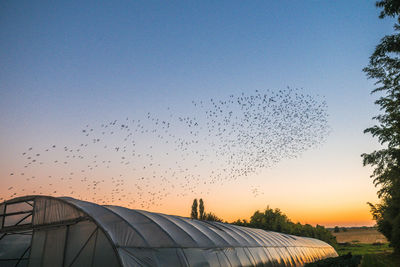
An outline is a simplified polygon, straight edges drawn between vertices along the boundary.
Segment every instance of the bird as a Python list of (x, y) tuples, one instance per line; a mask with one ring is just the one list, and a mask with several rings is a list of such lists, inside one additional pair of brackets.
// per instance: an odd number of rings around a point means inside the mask
[[(330, 132), (328, 121), (327, 103), (323, 98), (308, 94), (304, 89), (287, 88), (276, 90), (266, 90), (244, 91), (237, 94), (230, 94), (225, 97), (193, 100), (183, 115), (168, 107), (159, 114), (148, 112), (141, 116), (129, 114), (121, 119), (105, 120), (99, 124), (88, 124), (77, 129), (81, 138), (74, 144), (43, 144), (42, 148), (30, 146), (17, 156), (22, 158), (20, 167), (9, 171), (14, 180), (29, 176), (29, 183), (22, 183), (9, 189), (14, 196), (25, 192), (70, 195), (102, 204), (117, 204), (123, 201), (133, 208), (161, 207), (168, 197), (184, 197), (209, 194), (213, 188), (253, 177), (262, 171), (274, 166), (284, 159), (295, 159), (308, 150), (316, 148), (324, 143)], [(264, 195), (262, 186), (249, 183), (248, 189), (253, 197), (261, 197)], [(49, 173), (41, 178), (35, 174), (45, 169)]]

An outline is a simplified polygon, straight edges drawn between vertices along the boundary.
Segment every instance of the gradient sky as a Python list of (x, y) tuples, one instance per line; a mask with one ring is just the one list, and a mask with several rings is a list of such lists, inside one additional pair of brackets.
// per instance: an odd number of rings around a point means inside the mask
[[(149, 210), (188, 216), (193, 198), (203, 197), (208, 210), (229, 221), (248, 217), (256, 210), (268, 206), (282, 209), (293, 221), (330, 226), (339, 225), (373, 225), (366, 201), (377, 202), (376, 189), (369, 177), (371, 169), (362, 166), (361, 154), (378, 148), (377, 141), (361, 132), (373, 123), (370, 118), (379, 112), (370, 93), (374, 83), (367, 80), (362, 70), (379, 39), (392, 31), (393, 20), (380, 20), (373, 1), (353, 1), (78, 1), (0, 1), (0, 196), (8, 200), (10, 186), (16, 187), (19, 195), (31, 194), (29, 184), (8, 174), (22, 165), (20, 154), (29, 147), (44, 147), (50, 144), (74, 143), (83, 126), (128, 117), (140, 118), (148, 112), (162, 113), (166, 106), (173, 106), (177, 112), (184, 113), (192, 101), (266, 89), (276, 90), (288, 87), (302, 88), (309, 93), (324, 96), (328, 105), (329, 123), (332, 130), (325, 143), (317, 149), (307, 151), (298, 159), (288, 159), (252, 177), (214, 188), (208, 196), (192, 194), (180, 198), (174, 197), (166, 199), (164, 204)], [(256, 197), (250, 191), (255, 187), (264, 194)], [(46, 176), (49, 170), (44, 167), (37, 176)], [(52, 194), (54, 188), (47, 188), (46, 194)], [(113, 204), (124, 205), (122, 200)]]

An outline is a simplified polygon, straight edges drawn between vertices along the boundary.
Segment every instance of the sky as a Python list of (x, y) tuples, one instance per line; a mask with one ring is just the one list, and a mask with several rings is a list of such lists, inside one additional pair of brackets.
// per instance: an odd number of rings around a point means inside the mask
[[(193, 198), (204, 198), (206, 209), (229, 221), (250, 217), (256, 211), (271, 207), (280, 209), (296, 222), (334, 226), (350, 226), (373, 225), (367, 202), (377, 202), (376, 191), (370, 176), (372, 168), (362, 166), (361, 154), (379, 148), (377, 141), (362, 132), (374, 122), (370, 119), (380, 111), (373, 103), (377, 96), (369, 94), (375, 86), (362, 71), (380, 38), (392, 32), (393, 20), (380, 20), (373, 1), (353, 1), (77, 1), (0, 1), (0, 197), (4, 199), (30, 194), (63, 195), (90, 200), (95, 195), (107, 194), (107, 188), (119, 183), (112, 195), (122, 195), (105, 203), (143, 209), (133, 200), (137, 196), (149, 203), (144, 209), (170, 214), (188, 216)], [(207, 101), (211, 99), (227, 99), (230, 95), (253, 94), (255, 90), (275, 92), (287, 88), (301, 88), (304, 94), (326, 101), (329, 130), (322, 143), (314, 148), (303, 151), (295, 158), (282, 157), (274, 166), (262, 168), (248, 176), (221, 184), (205, 184), (200, 190), (165, 187), (164, 183), (182, 182), (165, 175), (155, 177), (150, 186), (156, 191), (175, 191), (162, 199), (157, 199), (142, 188), (134, 187), (132, 173), (124, 173), (115, 166), (108, 171), (101, 169), (85, 180), (83, 176), (61, 179), (65, 172), (78, 172), (81, 166), (71, 164), (68, 168), (52, 164), (37, 165), (31, 172), (35, 178), (28, 180), (20, 173), (27, 161), (22, 154), (32, 147), (34, 151), (45, 151), (55, 145), (59, 148), (80, 145), (82, 138), (82, 129), (100, 131), (101, 125), (116, 120), (145, 120), (148, 113), (161, 118), (168, 113), (199, 115), (198, 110), (193, 108), (192, 101)], [(116, 155), (87, 148), (91, 155), (99, 155), (104, 161), (115, 160)], [(47, 159), (66, 156), (63, 149), (52, 152)], [(143, 134), (141, 142), (150, 145), (154, 140)], [(205, 166), (199, 172), (205, 175), (213, 168)], [(160, 163), (166, 165), (176, 159), (171, 156)], [(164, 148), (160, 146), (151, 153), (160, 154)]]

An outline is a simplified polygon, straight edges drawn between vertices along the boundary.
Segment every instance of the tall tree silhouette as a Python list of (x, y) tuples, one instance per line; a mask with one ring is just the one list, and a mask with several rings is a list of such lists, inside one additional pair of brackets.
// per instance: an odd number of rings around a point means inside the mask
[(197, 199), (194, 199), (192, 206), (191, 213), (191, 218), (194, 219), (198, 219), (198, 204)]
[(202, 199), (202, 197), (199, 201), (199, 218), (200, 220), (204, 220), (205, 215), (204, 210), (204, 203)]

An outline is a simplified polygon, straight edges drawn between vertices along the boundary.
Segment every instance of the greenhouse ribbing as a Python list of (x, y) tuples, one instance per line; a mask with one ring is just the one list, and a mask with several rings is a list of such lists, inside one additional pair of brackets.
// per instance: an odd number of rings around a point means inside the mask
[(102, 266), (106, 267), (115, 266), (300, 266), (321, 259), (338, 256), (334, 248), (320, 240), (216, 222), (201, 221), (183, 217), (130, 209), (118, 206), (100, 205), (67, 197), (27, 196), (13, 199), (0, 204), (0, 266), (27, 266), (32, 267), (41, 266)]

